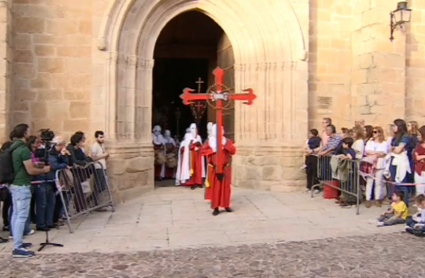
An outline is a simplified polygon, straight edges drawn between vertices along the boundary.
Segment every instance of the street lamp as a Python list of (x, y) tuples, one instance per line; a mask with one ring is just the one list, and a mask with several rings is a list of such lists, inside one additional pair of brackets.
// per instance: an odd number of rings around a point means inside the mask
[(411, 18), (411, 14), (412, 10), (407, 7), (407, 1), (397, 2), (397, 9), (395, 10), (390, 13), (390, 20), (391, 32), (390, 41), (393, 41), (394, 39), (393, 33), (397, 26), (401, 26), (399, 27), (402, 28), (404, 23), (410, 22)]

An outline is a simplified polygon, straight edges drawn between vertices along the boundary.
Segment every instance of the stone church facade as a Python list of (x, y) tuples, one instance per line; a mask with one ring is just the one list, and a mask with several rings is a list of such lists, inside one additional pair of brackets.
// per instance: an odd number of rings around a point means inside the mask
[(397, 117), (422, 121), (425, 102), (423, 95), (425, 68), (425, 0), (410, 0), (409, 7), (413, 9), (411, 22), (395, 32), (395, 40), (390, 42), (389, 12), (396, 8), (397, 1), (387, 0), (231, 0), (1, 0), (0, 5), (0, 57), (0, 133), (4, 138), (13, 125), (23, 122), (28, 123), (35, 129), (49, 127), (58, 133), (69, 135), (78, 130), (84, 130), (90, 138), (95, 130), (104, 130), (108, 137), (108, 150), (111, 154), (109, 173), (117, 200), (123, 200), (153, 189), (153, 152), (151, 142), (152, 94), (152, 72), (155, 64), (154, 55), (156, 41), (165, 25), (181, 13), (194, 10), (209, 16), (224, 30), (226, 37), (222, 42), (231, 45), (233, 55), (217, 54), (223, 64), (231, 64), (231, 82), (237, 92), (249, 87), (254, 89), (258, 97), (253, 106), (235, 105), (232, 127), (239, 153), (234, 158), (234, 186), (249, 188), (288, 191), (304, 186), (303, 174), (298, 170), (301, 165), (300, 147), (305, 140), (309, 128), (320, 127), (322, 117), (331, 117), (337, 125), (351, 127), (356, 119), (384, 126)]

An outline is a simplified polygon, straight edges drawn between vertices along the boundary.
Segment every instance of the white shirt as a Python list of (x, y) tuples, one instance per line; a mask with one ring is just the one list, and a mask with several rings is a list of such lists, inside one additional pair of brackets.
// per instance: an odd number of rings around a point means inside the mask
[[(381, 143), (373, 141), (374, 140), (369, 140), (366, 145), (365, 149), (366, 153), (368, 151), (382, 152), (386, 154), (388, 154), (388, 149), (387, 142), (385, 141), (381, 142)], [(385, 157), (379, 157), (376, 164), (377, 169), (385, 169), (386, 165), (385, 161), (386, 163)]]
[(359, 139), (355, 141), (352, 146), (352, 149), (354, 149), (356, 153), (356, 159), (362, 159), (364, 155), (364, 143), (363, 139)]
[[(106, 153), (103, 144), (99, 144), (98, 142), (94, 142), (90, 150), (92, 159), (93, 158), (99, 157)], [(104, 157), (103, 159), (97, 160), (103, 167), (104, 170), (106, 170), (106, 160)], [(101, 169), (101, 166), (97, 163), (95, 163), (95, 168), (97, 169)]]

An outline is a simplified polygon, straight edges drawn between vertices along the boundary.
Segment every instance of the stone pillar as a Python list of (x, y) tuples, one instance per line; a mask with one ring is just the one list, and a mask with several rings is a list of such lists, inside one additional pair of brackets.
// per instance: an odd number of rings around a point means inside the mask
[[(410, 121), (413, 120), (418, 121), (420, 125), (424, 124), (423, 120), (425, 116), (425, 110), (424, 112), (425, 102), (424, 94), (425, 82), (425, 27), (424, 23), (425, 17), (425, 1), (417, 0), (411, 0), (409, 4), (412, 10), (411, 22), (404, 25), (406, 32), (406, 119)], [(401, 40), (399, 28), (395, 33), (395, 40)]]
[(117, 99), (118, 98), (117, 91), (117, 83), (115, 78), (109, 78), (109, 76), (116, 76), (117, 74), (118, 53), (114, 52), (109, 52), (107, 57), (105, 73), (105, 82), (106, 104), (105, 102), (106, 110), (105, 116), (106, 126), (106, 133), (108, 137), (112, 140), (117, 140)]
[(363, 0), (358, 2), (354, 5), (352, 44), (353, 65), (352, 86), (351, 90), (352, 94), (352, 118), (353, 122), (357, 118), (363, 118), (367, 124), (374, 124), (383, 126), (384, 128), (396, 118), (404, 118), (405, 114), (405, 35), (401, 32), (396, 31), (396, 38), (392, 43), (389, 39), (390, 32), (389, 21), (389, 11), (395, 10), (396, 2), (388, 1), (382, 1), (378, 4), (370, 1)]
[[(223, 83), (228, 86), (230, 90), (234, 90), (235, 85), (234, 80), (234, 57), (233, 48), (229, 39), (227, 35), (223, 34), (219, 41), (217, 49), (217, 65), (224, 70), (224, 76)], [(223, 122), (225, 130), (226, 137), (234, 140), (234, 105), (223, 110)], [(233, 92), (237, 94), (242, 92), (236, 91)], [(215, 114), (213, 118), (215, 119)]]
[(2, 0), (0, 3), (0, 71), (0, 139), (2, 143), (8, 136), (8, 130), (9, 118), (10, 88), (10, 71), (11, 65), (10, 61), (11, 47), (11, 12), (10, 14), (11, 1)]
[(236, 82), (240, 81), (244, 87), (244, 81), (257, 80), (255, 91), (258, 97), (252, 106), (237, 104), (235, 120), (237, 128), (237, 145), (238, 151), (234, 159), (234, 185), (247, 188), (283, 191), (293, 191), (304, 185), (304, 177), (299, 170), (302, 153), (300, 147), (305, 140), (308, 125), (307, 114), (307, 63), (303, 61), (291, 61), (279, 62), (270, 62), (236, 66)]
[(154, 61), (153, 59), (144, 59), (142, 58), (138, 60), (136, 75), (136, 86), (135, 107), (135, 137), (138, 142), (144, 142), (148, 143), (151, 142), (152, 138), (151, 124), (152, 120), (152, 80)]
[(136, 71), (137, 57), (133, 55), (120, 55), (118, 66), (118, 76), (117, 109), (117, 115), (118, 123), (117, 121), (118, 137), (120, 140), (124, 140), (130, 142), (134, 140), (135, 128), (135, 107), (136, 85)]

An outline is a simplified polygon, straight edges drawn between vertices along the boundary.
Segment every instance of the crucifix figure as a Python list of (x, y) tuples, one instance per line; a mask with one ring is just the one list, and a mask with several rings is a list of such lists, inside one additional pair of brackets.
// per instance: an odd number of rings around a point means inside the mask
[[(200, 122), (203, 115), (206, 109), (206, 105), (205, 101), (199, 100), (192, 102), (190, 105), (194, 119), (198, 127), (200, 124)], [(198, 92), (196, 93), (200, 94), (201, 92), (201, 86), (204, 82), (199, 76), (198, 81), (194, 82), (197, 84), (198, 84)]]
[[(245, 89), (243, 94), (233, 94), (223, 89), (228, 88), (223, 84), (224, 70), (218, 66), (213, 72), (215, 79), (215, 83), (207, 93), (203, 94), (200, 93), (194, 94), (195, 90), (189, 88), (185, 88), (182, 95), (180, 95), (185, 105), (192, 105), (196, 101), (206, 101), (213, 104), (216, 111), (217, 138), (222, 138), (223, 134), (223, 114), (224, 102), (231, 101), (244, 101), (243, 103), (247, 105), (251, 105), (256, 97), (252, 89)], [(222, 140), (217, 140), (217, 161), (221, 162), (223, 154), (222, 147)], [(221, 180), (223, 179), (223, 167), (222, 163), (217, 163), (216, 166), (216, 170), (217, 178)]]
[(201, 93), (201, 84), (205, 83), (203, 82), (205, 81), (201, 81), (203, 80), (199, 77), (197, 82), (194, 83), (198, 84), (198, 93)]

